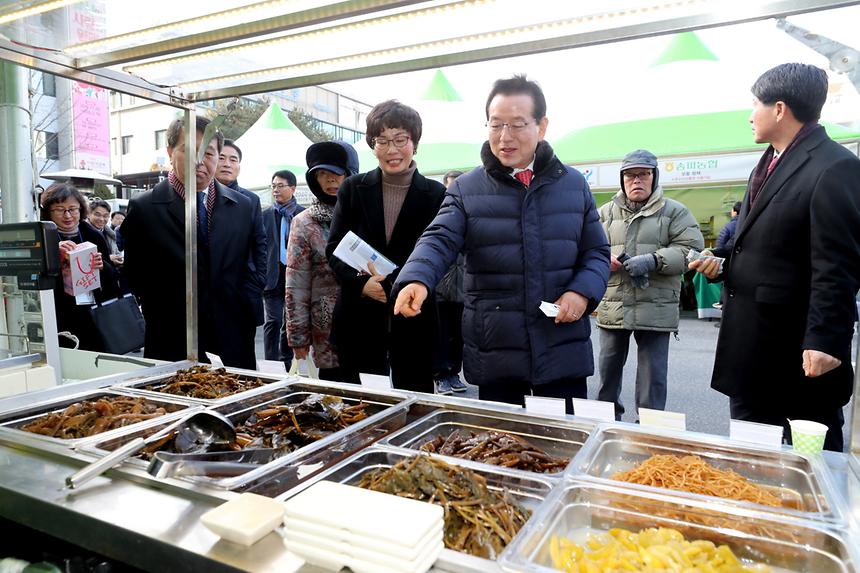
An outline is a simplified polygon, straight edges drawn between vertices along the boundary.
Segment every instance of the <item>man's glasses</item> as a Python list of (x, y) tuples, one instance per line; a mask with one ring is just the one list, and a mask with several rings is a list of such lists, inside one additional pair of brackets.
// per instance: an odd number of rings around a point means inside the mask
[(490, 121), (485, 124), (491, 133), (497, 134), (502, 132), (507, 127), (511, 133), (518, 133), (531, 124), (530, 122), (518, 121), (508, 123), (495, 121)]
[(279, 184), (272, 184), (271, 187), (272, 190), (281, 190), (286, 189), (291, 187), (290, 185), (281, 183), (277, 183)]
[(628, 171), (623, 172), (623, 175), (626, 180), (632, 181), (638, 178), (638, 179), (642, 180), (647, 179), (653, 176), (653, 174), (650, 170), (648, 171), (638, 171), (634, 172)]
[(373, 138), (374, 149), (384, 149), (389, 147), (393, 142), (394, 148), (404, 148), (411, 139), (409, 136), (403, 135), (398, 135), (392, 139), (388, 139), (380, 137)]
[(72, 207), (67, 209), (61, 208), (51, 208), (51, 213), (56, 215), (61, 216), (67, 213), (71, 215), (77, 215), (80, 211), (80, 207)]

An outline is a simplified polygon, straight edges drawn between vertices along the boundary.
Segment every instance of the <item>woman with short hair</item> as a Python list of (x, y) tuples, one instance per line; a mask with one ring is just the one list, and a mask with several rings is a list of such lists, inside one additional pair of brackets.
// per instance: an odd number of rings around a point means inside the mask
[[(405, 263), (422, 233), (438, 212), (446, 189), (441, 183), (426, 178), (419, 173), (414, 160), (422, 132), (421, 118), (415, 110), (392, 99), (374, 106), (367, 118), (366, 140), (376, 156), (378, 167), (372, 171), (349, 177), (341, 186), (332, 222), (326, 254), (340, 285), (340, 294), (334, 311), (332, 337), (343, 370), (351, 381), (358, 382), (360, 372), (390, 376), (396, 388), (433, 393), (432, 358), (436, 343), (436, 312), (428, 310), (412, 320), (393, 315), (391, 289), (401, 267)], [(360, 273), (333, 255), (334, 250), (350, 230), (399, 267), (387, 276), (377, 274), (374, 267)], [(436, 305), (426, 305), (425, 309), (432, 309)]]
[(93, 351), (105, 351), (104, 346), (92, 320), (89, 310), (90, 306), (119, 296), (116, 272), (109, 259), (110, 253), (104, 236), (87, 223), (81, 224), (82, 219), (86, 220), (88, 209), (85, 198), (73, 185), (66, 183), (55, 183), (42, 193), (41, 200), (41, 220), (53, 222), (57, 227), (60, 239), (61, 260), (68, 260), (68, 254), (78, 243), (89, 242), (95, 244), (98, 252), (93, 259), (94, 268), (99, 269), (101, 288), (75, 297), (65, 293), (62, 279), (58, 279), (54, 289), (57, 324), (58, 332), (68, 331), (79, 340), (78, 348)]

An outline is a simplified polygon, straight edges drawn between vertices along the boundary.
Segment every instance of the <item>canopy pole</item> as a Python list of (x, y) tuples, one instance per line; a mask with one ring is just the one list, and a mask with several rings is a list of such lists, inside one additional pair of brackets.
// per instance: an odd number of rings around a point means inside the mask
[(197, 361), (199, 357), (199, 337), (198, 333), (199, 313), (198, 279), (197, 274), (197, 203), (196, 170), (197, 144), (196, 109), (192, 106), (184, 111), (184, 119), (185, 171), (184, 175), (186, 192), (185, 213), (186, 313), (186, 328), (187, 358), (192, 361)]

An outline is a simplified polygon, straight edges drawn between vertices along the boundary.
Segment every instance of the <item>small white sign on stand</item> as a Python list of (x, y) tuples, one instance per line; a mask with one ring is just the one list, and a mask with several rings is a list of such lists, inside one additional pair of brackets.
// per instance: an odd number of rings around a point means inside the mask
[(730, 420), (730, 439), (740, 441), (748, 442), (772, 448), (780, 448), (782, 445), (783, 433), (783, 427), (779, 426), (760, 423), (736, 420)]
[(364, 373), (359, 373), (360, 382), (362, 387), (370, 389), (381, 390), (391, 390), (393, 387), (392, 382), (389, 376)]
[(212, 353), (206, 352), (205, 354), (208, 359), (213, 367), (218, 368), (223, 368), (224, 364), (220, 356)]
[(565, 416), (566, 412), (565, 400), (561, 398), (541, 397), (537, 396), (525, 395), (525, 409), (530, 414), (545, 416)]
[(574, 414), (578, 416), (602, 421), (615, 422), (615, 410), (614, 403), (605, 401), (581, 399), (577, 398), (572, 399)]
[(257, 359), (257, 370), (260, 372), (283, 376), (287, 375), (286, 365), (282, 361), (274, 360), (269, 360)]
[(681, 413), (663, 411), (644, 408), (639, 408), (639, 413), (640, 423), (643, 427), (648, 426), (675, 430), (686, 431), (685, 414)]

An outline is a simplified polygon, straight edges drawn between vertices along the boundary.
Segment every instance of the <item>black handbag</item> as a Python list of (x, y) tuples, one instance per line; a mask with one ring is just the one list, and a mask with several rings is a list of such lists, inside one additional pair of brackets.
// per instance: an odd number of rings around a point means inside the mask
[(124, 354), (138, 350), (143, 347), (145, 334), (145, 322), (135, 297), (129, 293), (117, 299), (112, 299), (90, 307), (90, 314), (96, 329), (100, 337), (106, 352), (116, 354)]

